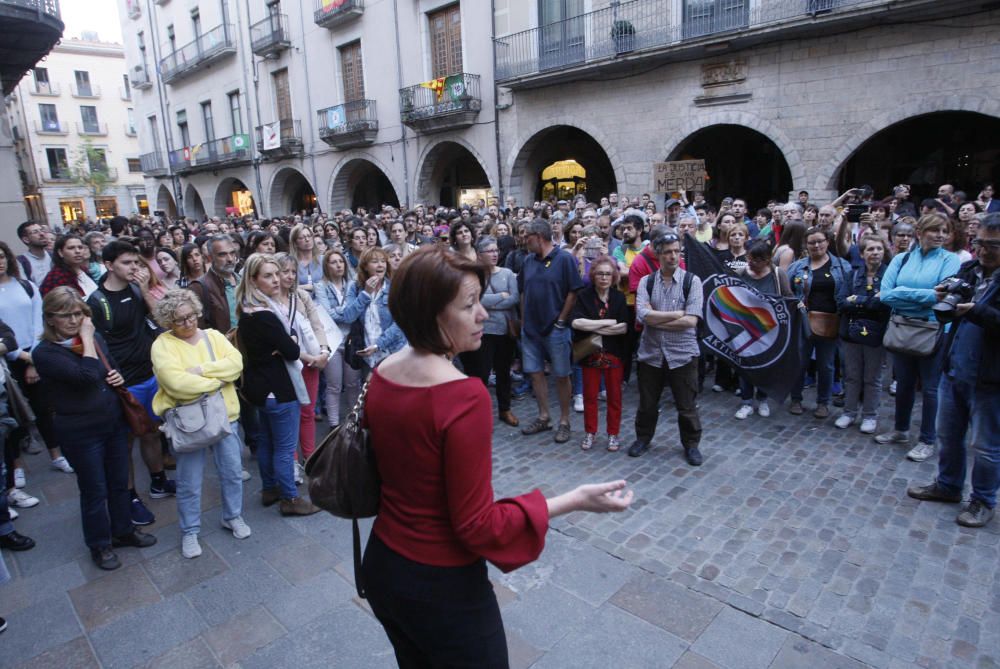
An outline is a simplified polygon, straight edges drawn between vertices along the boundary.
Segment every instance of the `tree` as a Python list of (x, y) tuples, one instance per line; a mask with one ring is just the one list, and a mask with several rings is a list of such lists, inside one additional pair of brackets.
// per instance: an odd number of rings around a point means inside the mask
[(73, 182), (88, 194), (95, 198), (103, 195), (108, 185), (112, 180), (111, 172), (107, 164), (107, 158), (104, 150), (93, 146), (92, 142), (88, 138), (77, 152), (70, 170), (70, 176)]

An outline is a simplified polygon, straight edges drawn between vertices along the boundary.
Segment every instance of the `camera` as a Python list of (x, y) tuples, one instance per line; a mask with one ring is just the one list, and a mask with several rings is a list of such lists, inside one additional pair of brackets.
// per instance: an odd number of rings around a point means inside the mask
[(940, 286), (946, 294), (943, 300), (935, 304), (932, 308), (938, 321), (942, 323), (952, 322), (955, 318), (955, 309), (958, 304), (969, 302), (974, 294), (974, 286), (958, 277), (950, 277), (942, 282)]

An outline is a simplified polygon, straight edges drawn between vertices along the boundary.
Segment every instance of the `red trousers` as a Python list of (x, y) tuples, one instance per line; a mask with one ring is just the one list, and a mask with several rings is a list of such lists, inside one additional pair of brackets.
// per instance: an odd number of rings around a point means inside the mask
[(622, 364), (613, 356), (605, 354), (614, 363), (609, 367), (582, 367), (583, 379), (584, 419), (585, 432), (592, 434), (596, 434), (598, 430), (598, 397), (602, 376), (604, 380), (607, 398), (607, 435), (618, 435), (620, 430), (622, 406), (622, 384), (624, 372)]
[(311, 402), (307, 405), (301, 405), (300, 410), (299, 435), (299, 451), (303, 460), (307, 459), (315, 449), (316, 444), (315, 407), (318, 394), (320, 370), (314, 367), (304, 366), (302, 370), (302, 374)]

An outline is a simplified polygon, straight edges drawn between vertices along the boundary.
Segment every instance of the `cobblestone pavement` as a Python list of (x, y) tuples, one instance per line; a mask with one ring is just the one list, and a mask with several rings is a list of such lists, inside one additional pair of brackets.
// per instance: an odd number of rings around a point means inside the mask
[[(771, 418), (731, 419), (739, 403), (731, 395), (707, 393), (701, 397), (705, 466), (692, 470), (680, 457), (673, 406), (666, 403), (653, 449), (639, 460), (598, 448), (581, 452), (582, 418), (575, 414), (573, 442), (554, 445), (551, 433), (527, 437), (501, 423), (494, 433), (496, 494), (511, 495), (539, 486), (550, 494), (584, 482), (626, 477), (638, 495), (632, 512), (611, 516), (575, 514), (555, 520), (539, 561), (508, 575), (491, 570), (507, 629), (513, 667), (731, 668), (1000, 667), (1000, 521), (976, 532), (954, 524), (957, 506), (914, 502), (904, 495), (907, 484), (931, 480), (936, 464), (906, 462), (902, 447), (880, 447), (856, 431), (835, 430), (832, 417), (824, 421), (774, 408)], [(175, 504), (171, 499), (151, 501), (159, 544), (147, 550), (120, 549), (124, 567), (108, 574), (92, 566), (80, 534), (77, 494), (73, 477), (47, 469), (43, 455), (29, 456), (28, 491), (44, 499), (40, 506), (22, 511), (16, 528), (39, 541), (34, 551), (3, 554), (16, 580), (0, 588), (0, 614), (10, 621), (0, 640), (0, 666), (5, 667), (375, 667), (396, 666), (382, 631), (353, 591), (349, 524), (326, 515), (287, 520), (257, 503), (258, 476), (248, 483), (245, 514), (254, 536), (240, 542), (218, 527), (219, 500), (214, 477), (206, 485), (202, 533), (203, 556), (191, 561), (181, 558)], [(623, 437), (626, 447), (632, 438), (633, 409), (625, 409)], [(535, 415), (531, 398), (514, 404), (523, 421)], [(635, 407), (635, 388), (626, 390), (626, 406)]]

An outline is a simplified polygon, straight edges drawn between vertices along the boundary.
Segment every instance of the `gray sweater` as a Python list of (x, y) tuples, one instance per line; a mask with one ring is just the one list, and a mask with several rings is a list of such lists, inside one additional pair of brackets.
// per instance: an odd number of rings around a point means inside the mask
[[(488, 318), (484, 324), (484, 333), (492, 335), (502, 335), (507, 333), (507, 322), (514, 314), (514, 308), (519, 304), (519, 298), (516, 275), (510, 270), (505, 268), (498, 268), (498, 270), (487, 277), (487, 284), (481, 302), (488, 312)], [(508, 293), (508, 297), (504, 298), (501, 293)]]

